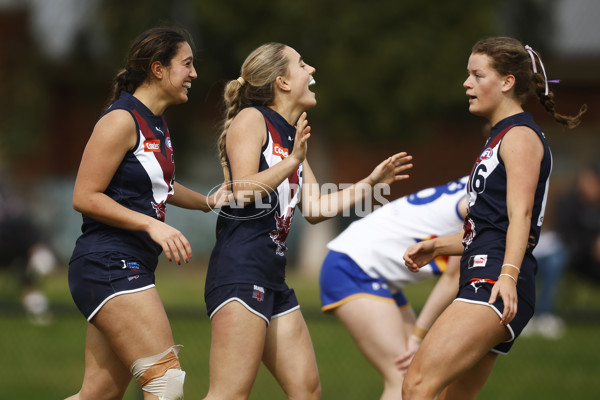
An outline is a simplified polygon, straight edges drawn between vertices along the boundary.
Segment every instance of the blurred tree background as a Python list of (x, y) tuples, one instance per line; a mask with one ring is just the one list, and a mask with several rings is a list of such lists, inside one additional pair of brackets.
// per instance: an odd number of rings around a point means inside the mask
[[(3, 147), (12, 150), (5, 156), (13, 163), (46, 147), (49, 139), (59, 142), (65, 156), (52, 170), (58, 173), (71, 173), (76, 166), (79, 154), (106, 97), (112, 77), (121, 66), (129, 44), (138, 33), (156, 24), (177, 24), (190, 30), (196, 42), (196, 66), (200, 77), (195, 81), (189, 105), (167, 111), (179, 143), (179, 158), (189, 158), (187, 142), (200, 133), (214, 139), (223, 82), (238, 76), (241, 63), (251, 50), (266, 41), (280, 41), (297, 49), (310, 64), (316, 67), (318, 106), (311, 114), (311, 119), (328, 130), (328, 138), (362, 142), (400, 140), (406, 142), (427, 140), (439, 120), (463, 121), (468, 115), (461, 86), (470, 48), (477, 39), (499, 33), (503, 20), (511, 20), (513, 15), (506, 16), (509, 2), (526, 11), (525, 23), (516, 22), (519, 37), (524, 40), (535, 39), (536, 47), (545, 48), (548, 35), (539, 35), (538, 27), (547, 21), (548, 7), (540, 8), (535, 0), (473, 2), (462, 0), (403, 1), (317, 0), (293, 1), (193, 0), (123, 2), (119, 0), (67, 1), (49, 1), (9, 2), (1, 19), (12, 22), (2, 35), (2, 119), (0, 126)], [(31, 28), (36, 24), (71, 24), (70, 40), (58, 51), (48, 44), (55, 33), (51, 26)], [(45, 22), (39, 14), (52, 7), (57, 20)], [(513, 9), (514, 16), (522, 15)]]
[[(308, 112), (313, 131), (309, 156), (320, 182), (352, 182), (365, 176), (375, 164), (393, 152), (407, 151), (416, 157), (410, 182), (392, 187), (392, 198), (413, 190), (465, 175), (482, 143), (483, 121), (469, 114), (462, 84), (466, 76), (466, 64), (472, 44), (480, 38), (497, 35), (514, 36), (541, 52), (551, 78), (562, 78), (562, 84), (554, 86), (560, 112), (572, 113), (584, 102), (591, 108), (577, 134), (587, 152), (597, 144), (585, 134), (599, 125), (592, 106), (598, 103), (599, 80), (596, 72), (600, 57), (598, 47), (577, 51), (576, 45), (593, 39), (585, 30), (569, 43), (557, 16), (576, 10), (578, 14), (571, 20), (598, 14), (599, 6), (594, 0), (432, 0), (425, 2), (418, 0), (309, 0), (287, 1), (261, 0), (152, 0), (131, 2), (118, 0), (0, 0), (0, 158), (4, 174), (12, 177), (16, 188), (26, 192), (45, 190), (41, 212), (54, 229), (58, 218), (73, 218), (70, 203), (72, 184), (85, 143), (104, 107), (114, 75), (122, 66), (131, 41), (142, 31), (154, 25), (180, 25), (191, 32), (196, 46), (195, 63), (198, 73), (187, 104), (169, 108), (166, 113), (176, 150), (179, 180), (199, 190), (208, 190), (222, 180), (215, 144), (219, 131), (222, 89), (226, 81), (237, 78), (243, 60), (256, 46), (269, 41), (283, 42), (295, 48), (317, 71), (315, 75), (318, 106)], [(557, 128), (537, 104), (530, 110), (562, 148), (571, 135), (553, 135)], [(60, 204), (49, 214), (48, 190), (53, 190)], [(584, 157), (565, 157), (566, 164)], [(64, 226), (75, 236), (79, 228)]]

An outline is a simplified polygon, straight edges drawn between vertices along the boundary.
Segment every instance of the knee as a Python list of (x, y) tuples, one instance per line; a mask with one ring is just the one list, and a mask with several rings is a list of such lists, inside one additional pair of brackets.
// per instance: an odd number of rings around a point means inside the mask
[(172, 346), (164, 352), (157, 355), (136, 360), (131, 367), (131, 372), (141, 386), (143, 390), (165, 400), (183, 400), (183, 388), (185, 377), (185, 373), (181, 368), (177, 354), (182, 346)]
[(318, 400), (321, 399), (322, 390), (319, 378), (317, 375), (310, 383), (307, 387), (308, 399), (314, 400)]
[(322, 391), (318, 376), (316, 379), (312, 379), (306, 382), (302, 385), (298, 385), (287, 390), (283, 389), (285, 390), (287, 399), (296, 399), (317, 400), (321, 399), (321, 395)]
[(316, 382), (318, 383), (312, 386), (307, 389), (307, 394), (306, 398), (312, 400), (317, 400), (321, 399), (322, 390), (319, 382)]
[(423, 380), (421, 376), (413, 373), (414, 374), (408, 374), (404, 379), (402, 386), (402, 400), (408, 400), (416, 398), (421, 398), (420, 396), (423, 392), (424, 388), (424, 384)]

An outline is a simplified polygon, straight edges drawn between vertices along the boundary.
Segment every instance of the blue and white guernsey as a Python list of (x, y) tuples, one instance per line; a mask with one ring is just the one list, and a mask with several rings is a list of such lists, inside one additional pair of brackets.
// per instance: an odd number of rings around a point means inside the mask
[(418, 242), (442, 236), (455, 234), (461, 232), (464, 221), (459, 209), (459, 202), (466, 197), (467, 176), (459, 180), (422, 190), (410, 195), (402, 197), (384, 205), (365, 217), (354, 222), (327, 245), (329, 249), (349, 256), (366, 274), (376, 279), (380, 278), (385, 279), (392, 293), (398, 292), (411, 283), (416, 283), (445, 272), (448, 260), (445, 256), (438, 257), (415, 273), (408, 270), (404, 263), (403, 256), (408, 247)]

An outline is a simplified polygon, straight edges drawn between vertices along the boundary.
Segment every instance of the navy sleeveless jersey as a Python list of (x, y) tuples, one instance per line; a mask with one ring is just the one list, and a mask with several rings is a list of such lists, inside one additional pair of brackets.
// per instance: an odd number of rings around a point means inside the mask
[[(111, 105), (103, 115), (118, 109), (126, 110), (131, 114), (136, 124), (137, 138), (135, 147), (127, 153), (115, 173), (104, 193), (123, 206), (162, 221), (165, 221), (166, 201), (172, 195), (175, 176), (175, 168), (169, 131), (164, 117), (154, 115), (143, 103), (127, 92), (122, 92), (118, 100)], [(147, 268), (155, 269), (162, 248), (152, 240), (146, 232), (126, 230), (106, 225), (83, 214), (82, 234), (78, 239), (71, 259), (73, 260), (89, 253), (102, 252), (119, 252), (136, 258), (142, 261)]]
[[(468, 212), (465, 218), (463, 244), (465, 248), (463, 256), (462, 268), (477, 270), (478, 278), (497, 280), (503, 260), (506, 242), (506, 235), (509, 223), (506, 202), (507, 180), (505, 166), (499, 154), (503, 137), (514, 126), (528, 126), (538, 135), (544, 146), (544, 153), (540, 167), (540, 172), (535, 193), (529, 236), (529, 242), (523, 261), (521, 274), (523, 278), (532, 278), (536, 264), (532, 251), (538, 242), (544, 215), (552, 166), (552, 156), (544, 135), (529, 113), (523, 112), (502, 120), (492, 128), (488, 139), (471, 172), (468, 184)], [(485, 264), (486, 260), (476, 258), (485, 253), (489, 265), (492, 261), (495, 268), (475, 268), (478, 261)], [(461, 285), (465, 284), (463, 274), (461, 269)], [(464, 274), (466, 278), (472, 276), (472, 274)]]
[[(210, 258), (206, 282), (205, 295), (218, 286), (234, 283), (253, 283), (275, 290), (283, 290), (287, 287), (285, 283), (286, 249), (286, 239), (289, 232), (295, 208), (300, 198), (302, 179), (302, 163), (298, 168), (274, 190), (267, 188), (269, 194), (243, 207), (237, 207), (233, 204), (222, 207), (216, 224), (216, 243)], [(264, 115), (267, 134), (266, 142), (261, 149), (259, 171), (263, 171), (280, 162), (290, 154), (293, 148), (296, 128), (288, 123), (281, 115), (267, 107), (255, 107)], [(237, 177), (232, 176), (235, 182)]]

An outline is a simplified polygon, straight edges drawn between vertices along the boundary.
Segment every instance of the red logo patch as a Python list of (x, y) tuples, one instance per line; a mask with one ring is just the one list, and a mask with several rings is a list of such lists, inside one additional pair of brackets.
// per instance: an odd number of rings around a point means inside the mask
[(160, 140), (156, 139), (154, 140), (148, 140), (144, 141), (144, 151), (147, 152), (160, 152)]
[(273, 154), (281, 157), (284, 158), (288, 157), (289, 153), (288, 149), (283, 147), (277, 143), (274, 143), (273, 146)]

